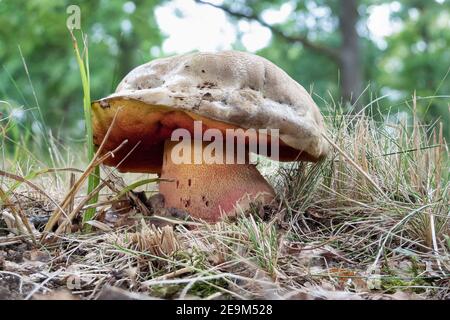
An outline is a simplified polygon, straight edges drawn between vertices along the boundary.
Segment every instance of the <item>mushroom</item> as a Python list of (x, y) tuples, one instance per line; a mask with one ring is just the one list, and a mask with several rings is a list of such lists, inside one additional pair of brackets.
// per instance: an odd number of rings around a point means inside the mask
[[(235, 159), (242, 158), (239, 163), (179, 163), (173, 161), (173, 155), (179, 143), (170, 138), (176, 129), (182, 129), (195, 136), (190, 143), (191, 153), (187, 155), (192, 160), (199, 151), (201, 155), (216, 140), (212, 139), (199, 141), (195, 139), (196, 128), (203, 134), (212, 129), (217, 133), (238, 132), (246, 134), (249, 129), (278, 129), (279, 139), (269, 133), (264, 136), (258, 133), (256, 139), (258, 145), (267, 140), (269, 149), (276, 141), (279, 145), (278, 153), (280, 161), (318, 161), (327, 155), (329, 147), (321, 134), (325, 131), (321, 112), (305, 89), (274, 64), (264, 58), (248, 53), (233, 51), (216, 53), (194, 53), (153, 60), (132, 70), (119, 84), (115, 93), (93, 103), (94, 144), (100, 145), (115, 115), (116, 120), (107, 141), (104, 145), (103, 152), (113, 150), (127, 138), (128, 143), (104, 163), (110, 166), (115, 166), (122, 172), (156, 173), (161, 177), (160, 192), (164, 197), (166, 207), (182, 209), (194, 217), (210, 222), (218, 221), (222, 216), (234, 215), (238, 205), (246, 209), (253, 200), (266, 204), (274, 199), (274, 190), (249, 160), (250, 146), (249, 141), (256, 134), (244, 136), (240, 141), (246, 146), (243, 158), (234, 153)], [(237, 151), (224, 144), (221, 151), (219, 146), (214, 152), (229, 154)], [(201, 121), (201, 127), (196, 127), (197, 121)]]

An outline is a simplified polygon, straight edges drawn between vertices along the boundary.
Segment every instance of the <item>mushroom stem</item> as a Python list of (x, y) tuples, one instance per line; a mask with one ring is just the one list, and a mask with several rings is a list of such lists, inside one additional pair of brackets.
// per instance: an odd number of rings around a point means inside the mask
[(179, 163), (176, 158), (180, 152), (179, 142), (166, 141), (164, 148), (163, 162), (161, 178), (168, 181), (160, 181), (160, 192), (164, 197), (166, 207), (182, 209), (188, 212), (192, 217), (201, 219), (210, 222), (216, 222), (224, 216), (233, 216), (237, 214), (237, 208), (248, 209), (250, 204), (255, 201), (266, 204), (272, 201), (275, 195), (273, 189), (257, 170), (255, 165), (250, 163), (238, 164), (206, 164), (202, 155), (200, 164), (194, 164), (194, 153), (203, 155), (207, 143), (199, 141), (187, 144), (192, 148), (186, 148), (191, 154), (183, 158), (185, 163)]

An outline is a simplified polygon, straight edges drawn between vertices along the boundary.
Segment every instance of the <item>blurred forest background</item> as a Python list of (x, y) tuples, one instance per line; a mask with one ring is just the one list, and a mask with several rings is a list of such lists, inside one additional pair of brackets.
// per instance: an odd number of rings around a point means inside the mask
[(92, 99), (96, 99), (112, 93), (118, 83), (132, 68), (155, 58), (198, 50), (209, 51), (231, 49), (250, 51), (266, 57), (282, 68), (312, 93), (317, 104), (324, 109), (325, 102), (341, 104), (346, 111), (358, 111), (372, 101), (393, 119), (409, 119), (412, 113), (412, 95), (417, 92), (417, 113), (423, 122), (430, 124), (442, 121), (446, 138), (450, 137), (450, 78), (450, 0), (410, 0), (394, 1), (372, 0), (296, 0), (285, 1), (245, 0), (182, 0), (84, 1), (0, 0), (0, 114), (0, 119), (9, 119), (2, 129), (8, 138), (2, 142), (13, 144), (20, 141), (45, 148), (41, 139), (43, 131), (67, 145), (84, 141), (83, 98), (80, 76), (66, 22), (68, 15), (65, 9), (73, 3), (81, 8), (81, 28), (88, 37)]

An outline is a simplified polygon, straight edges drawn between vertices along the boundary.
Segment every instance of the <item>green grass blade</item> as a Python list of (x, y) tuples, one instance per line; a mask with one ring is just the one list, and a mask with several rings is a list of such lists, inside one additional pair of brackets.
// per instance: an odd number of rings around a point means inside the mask
[[(91, 113), (90, 83), (88, 48), (84, 37), (82, 36), (84, 47), (84, 61), (81, 55), (77, 41), (73, 33), (71, 32), (75, 53), (80, 72), (83, 90), (83, 105), (86, 128), (88, 155), (88, 161), (92, 160), (95, 153), (93, 141), (93, 133)], [(98, 165), (88, 179), (88, 189), (87, 193), (90, 194), (99, 184), (100, 171)], [(83, 217), (83, 223), (90, 221), (95, 214), (96, 208), (89, 208), (85, 213)], [(91, 198), (88, 204), (95, 204), (98, 200), (98, 194), (97, 194)], [(85, 231), (90, 231), (92, 227), (88, 224), (85, 224)]]
[(152, 179), (144, 179), (133, 183), (121, 190), (116, 197), (117, 198), (119, 198), (126, 194), (128, 192), (136, 188), (146, 184), (154, 183), (162, 180), (158, 178), (154, 178)]

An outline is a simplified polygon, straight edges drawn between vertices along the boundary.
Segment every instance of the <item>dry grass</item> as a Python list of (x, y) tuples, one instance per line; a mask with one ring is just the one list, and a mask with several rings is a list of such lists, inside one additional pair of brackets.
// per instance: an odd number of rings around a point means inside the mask
[[(335, 146), (333, 153), (326, 161), (318, 164), (301, 163), (282, 167), (273, 180), (278, 194), (278, 204), (266, 209), (256, 206), (251, 210), (265, 210), (264, 221), (248, 213), (233, 221), (224, 221), (214, 225), (195, 224), (193, 229), (178, 221), (172, 221), (165, 226), (150, 224), (156, 220), (141, 210), (135, 193), (126, 192), (134, 199), (126, 212), (137, 224), (113, 229), (100, 220), (103, 213), (120, 200), (116, 197), (126, 186), (112, 173), (107, 171), (102, 186), (110, 190), (100, 194), (94, 233), (86, 234), (77, 231), (83, 212), (93, 205), (86, 205), (88, 198), (75, 182), (90, 174), (88, 170), (71, 183), (60, 171), (47, 170), (44, 174), (33, 176), (33, 184), (46, 191), (44, 196), (22, 181), (19, 186), (13, 176), (3, 177), (0, 183), (4, 200), (0, 221), (0, 287), (8, 287), (13, 297), (30, 298), (68, 288), (75, 296), (85, 299), (96, 299), (112, 286), (134, 293), (133, 297), (227, 299), (418, 299), (423, 298), (450, 299), (450, 227), (449, 166), (448, 147), (442, 135), (442, 126), (425, 127), (413, 119), (412, 123), (376, 121), (366, 116), (344, 116), (336, 114), (328, 117), (329, 129), (328, 136)], [(34, 245), (20, 211), (29, 219), (36, 239), (42, 238), (45, 222), (52, 212), (59, 212), (61, 217), (52, 219), (45, 230), (49, 235), (44, 242)], [(69, 212), (69, 220), (64, 218), (64, 212)], [(57, 224), (67, 227), (55, 229)], [(39, 218), (44, 221), (39, 228)], [(63, 204), (59, 209), (54, 203)]]

